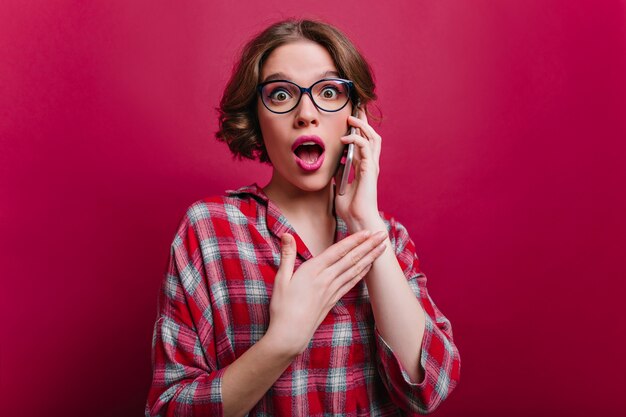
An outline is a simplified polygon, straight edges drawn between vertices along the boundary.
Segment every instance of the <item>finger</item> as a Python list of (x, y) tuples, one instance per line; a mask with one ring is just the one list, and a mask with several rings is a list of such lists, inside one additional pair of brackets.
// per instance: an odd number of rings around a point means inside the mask
[(360, 174), (361, 170), (361, 167), (362, 159), (360, 155), (361, 151), (355, 153), (355, 156), (353, 160), (354, 174), (355, 172), (354, 179), (357, 183), (361, 176)]
[(281, 258), (279, 267), (275, 279), (274, 285), (277, 287), (282, 288), (287, 285), (293, 274), (297, 250), (294, 237), (287, 233), (284, 233), (281, 237)]
[(370, 141), (363, 137), (355, 134), (351, 135), (349, 135), (341, 137), (340, 140), (345, 144), (353, 143), (358, 146), (363, 147), (369, 147), (370, 145)]
[(375, 140), (380, 141), (382, 140), (382, 138), (369, 123), (368, 120), (367, 114), (364, 110), (359, 116), (359, 118), (363, 120), (367, 126), (368, 134), (369, 132), (369, 137)]
[(354, 276), (369, 263), (373, 262), (379, 255), (376, 252), (387, 237), (387, 232), (381, 231), (372, 236), (364, 242), (351, 250), (343, 256), (334, 264), (328, 267), (327, 271), (330, 277), (340, 277), (345, 275), (348, 279)]
[(381, 152), (382, 142), (382, 137), (369, 125), (366, 112), (364, 111), (360, 111), (358, 119), (365, 123), (365, 126), (361, 126), (359, 129), (372, 145), (373, 152), (372, 153), (375, 161), (379, 161)]
[(334, 296), (340, 298), (354, 286), (361, 279), (368, 273), (371, 268), (373, 263), (386, 249), (386, 242), (382, 242), (375, 247), (362, 258), (353, 266), (337, 277), (329, 286), (329, 290), (331, 294), (335, 294)]
[(367, 230), (363, 230), (353, 234), (330, 246), (315, 258), (321, 263), (321, 268), (325, 269), (336, 263), (352, 250), (370, 237), (371, 232)]
[[(366, 119), (357, 118), (350, 115), (349, 120), (351, 125), (358, 127), (364, 137), (365, 137), (369, 140), (380, 139), (380, 135), (378, 135), (374, 129), (368, 124)], [(360, 113), (364, 115), (366, 113), (362, 112)]]
[(359, 281), (365, 277), (371, 268), (371, 265), (369, 265), (349, 282), (342, 287), (335, 291), (330, 293), (332, 297), (329, 299), (327, 304), (321, 313), (317, 323), (316, 328), (319, 326), (329, 312), (345, 294), (347, 294)]
[[(359, 126), (359, 131), (361, 132), (361, 136), (365, 138), (372, 146), (374, 150), (374, 154), (380, 154), (380, 147), (382, 143), (382, 137), (369, 125), (365, 121), (365, 125)], [(355, 124), (362, 122), (364, 120), (357, 119), (350, 119), (355, 121)]]
[(360, 272), (353, 278), (338, 288), (331, 301), (333, 306), (346, 294), (366, 276), (372, 268), (372, 264), (369, 264)]
[(373, 160), (373, 151), (370, 142), (362, 137), (357, 135), (350, 135), (339, 138), (344, 144), (353, 143), (357, 146), (359, 151), (357, 156), (355, 153), (355, 160), (360, 162), (369, 160)]
[[(357, 168), (358, 164), (361, 159), (361, 151), (357, 149), (355, 149), (353, 155), (353, 168)], [(356, 142), (352, 142), (348, 141), (347, 142), (343, 142), (347, 145), (351, 143), (354, 143), (356, 147), (357, 146)], [(357, 135), (351, 135), (355, 137), (355, 139), (362, 138), (361, 136)]]
[(356, 276), (347, 283), (340, 287), (335, 284), (333, 288), (329, 288), (329, 293), (331, 297), (328, 301), (325, 307), (321, 312), (316, 325), (316, 329), (320, 325), (329, 312), (345, 294), (351, 290), (358, 282), (364, 278), (371, 269), (372, 265), (370, 263)]

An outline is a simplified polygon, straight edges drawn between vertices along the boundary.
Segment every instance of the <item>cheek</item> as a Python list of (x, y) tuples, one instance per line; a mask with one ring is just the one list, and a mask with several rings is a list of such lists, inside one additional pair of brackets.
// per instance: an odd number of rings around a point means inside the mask
[(345, 135), (345, 133), (342, 128), (342, 130), (334, 130), (332, 134), (332, 136), (333, 136), (331, 141), (329, 141), (330, 145), (329, 149), (326, 149), (331, 152), (335, 155), (338, 155), (342, 153), (345, 146), (342, 142), (341, 143), (340, 137)]
[(263, 142), (267, 145), (272, 142), (272, 138), (274, 137), (274, 125), (271, 119), (266, 116), (268, 115), (263, 114), (259, 114), (258, 117), (259, 127), (263, 138)]
[(266, 109), (264, 108), (262, 102), (257, 105), (260, 106), (257, 111), (257, 117), (261, 131), (263, 135), (266, 140), (271, 136), (275, 136), (279, 137), (281, 131), (284, 132), (285, 126), (285, 121), (283, 117), (280, 117), (281, 115), (271, 113)]
[(269, 130), (269, 126), (268, 119), (264, 113), (265, 112), (259, 111), (258, 115), (257, 113), (257, 118), (261, 132), (265, 138), (266, 135), (267, 137), (267, 133)]
[(267, 153), (271, 160), (276, 161), (281, 159), (281, 146), (280, 123), (274, 118), (270, 117), (266, 114), (258, 114), (258, 119), (264, 145)]
[(257, 118), (261, 132), (266, 139), (274, 129), (273, 127), (275, 120), (271, 117), (272, 115), (267, 111), (262, 103), (259, 98), (257, 105)]
[(340, 140), (341, 136), (346, 136), (348, 133), (349, 126), (345, 120), (347, 119), (347, 115), (343, 121), (338, 121), (335, 125), (334, 123), (332, 131), (333, 141), (339, 142), (340, 146), (343, 145)]

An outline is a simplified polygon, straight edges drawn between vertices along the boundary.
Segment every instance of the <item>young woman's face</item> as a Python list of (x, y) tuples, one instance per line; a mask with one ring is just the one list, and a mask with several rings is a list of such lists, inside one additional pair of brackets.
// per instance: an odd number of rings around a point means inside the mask
[[(280, 114), (273, 113), (265, 107), (260, 96), (257, 103), (257, 113), (266, 149), (273, 166), (275, 179), (285, 186), (291, 185), (305, 191), (318, 191), (327, 186), (334, 175), (344, 148), (339, 138), (347, 134), (348, 126), (347, 120), (352, 108), (351, 102), (337, 112), (326, 112), (317, 108), (308, 94), (302, 94), (302, 98), (296, 107), (288, 113)], [(318, 43), (303, 40), (286, 44), (275, 49), (268, 57), (261, 69), (261, 78), (262, 82), (273, 74), (282, 73), (278, 78), (291, 81), (303, 87), (309, 87), (317, 81), (324, 78), (338, 78), (338, 72), (328, 51)], [(277, 99), (282, 100), (288, 97), (277, 92)], [(306, 145), (318, 141), (321, 145)], [(333, 94), (329, 90), (325, 94)], [(301, 142), (305, 143), (295, 148)]]

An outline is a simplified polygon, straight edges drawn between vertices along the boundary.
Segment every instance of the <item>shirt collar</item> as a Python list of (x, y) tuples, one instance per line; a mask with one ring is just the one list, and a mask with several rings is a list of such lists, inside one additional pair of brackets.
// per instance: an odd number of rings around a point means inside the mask
[[(258, 201), (267, 207), (267, 225), (270, 232), (274, 235), (279, 238), (282, 234), (287, 232), (293, 235), (296, 241), (297, 251), (305, 260), (312, 258), (311, 253), (294, 229), (289, 223), (276, 204), (273, 203), (257, 183), (256, 183), (233, 190), (227, 190), (226, 194), (230, 196), (239, 196), (247, 194), (252, 196)], [(348, 236), (347, 225), (340, 217), (335, 214), (336, 223), (335, 242), (339, 241)]]
[(241, 187), (235, 190), (227, 190), (226, 193), (229, 196), (235, 196), (243, 194), (250, 194), (255, 196), (259, 198), (267, 204), (269, 199), (262, 189), (257, 183), (253, 183), (253, 184)]

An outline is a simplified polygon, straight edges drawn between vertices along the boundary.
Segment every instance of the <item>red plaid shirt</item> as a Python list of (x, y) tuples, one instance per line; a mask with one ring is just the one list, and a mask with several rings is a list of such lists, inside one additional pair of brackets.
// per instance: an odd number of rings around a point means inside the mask
[[(226, 368), (263, 336), (269, 325), (269, 308), (274, 278), (280, 263), (280, 236), (287, 231), (295, 237), (298, 252), (295, 268), (313, 256), (275, 204), (255, 184), (235, 191), (228, 191), (226, 196), (207, 198), (190, 206), (174, 238), (169, 264), (160, 295), (152, 346), (153, 378), (146, 407), (146, 416), (222, 416), (221, 381)], [(418, 384), (412, 382), (398, 359), (376, 329), (365, 282), (361, 281), (334, 306), (315, 333), (306, 350), (298, 356), (250, 412), (250, 416), (396, 416), (430, 412), (451, 393), (459, 378), (461, 358), (453, 342), (451, 325), (433, 303), (427, 292), (425, 275), (421, 272), (413, 243), (406, 230), (400, 223), (381, 212), (399, 263), (412, 289), (426, 313), (426, 324), (422, 347), (421, 364), (425, 371), (425, 380)], [(336, 242), (348, 235), (345, 223), (337, 217)]]

